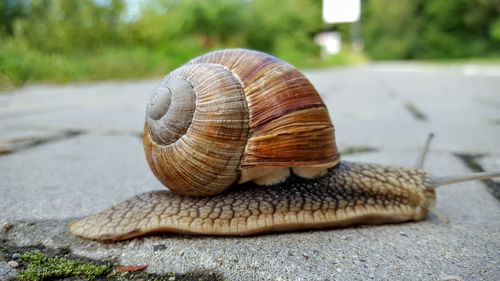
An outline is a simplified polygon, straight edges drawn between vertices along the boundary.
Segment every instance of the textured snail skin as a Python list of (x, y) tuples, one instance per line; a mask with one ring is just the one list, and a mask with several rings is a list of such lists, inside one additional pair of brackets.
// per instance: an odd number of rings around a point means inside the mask
[(424, 219), (428, 211), (435, 203), (435, 191), (426, 184), (427, 174), (421, 170), (389, 167), (378, 165), (347, 162), (343, 161), (321, 178), (309, 180), (293, 176), (283, 183), (274, 186), (266, 187), (249, 184), (236, 186), (223, 193), (208, 197), (192, 197), (179, 195), (168, 191), (155, 191), (141, 194), (101, 212), (85, 218), (70, 225), (70, 233), (80, 237), (104, 241), (116, 241), (156, 233), (172, 233), (214, 235), (253, 235), (270, 232), (342, 227), (360, 224), (377, 224), (408, 221), (416, 221)]

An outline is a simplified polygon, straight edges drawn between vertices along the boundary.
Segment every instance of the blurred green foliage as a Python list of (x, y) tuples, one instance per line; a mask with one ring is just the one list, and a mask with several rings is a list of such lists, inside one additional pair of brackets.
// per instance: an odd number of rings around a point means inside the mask
[(269, 1), (265, 0), (214, 0), (208, 1), (186, 0), (153, 0), (143, 1), (139, 15), (127, 15), (126, 0), (20, 0), (0, 0), (1, 25), (0, 30), (0, 84), (18, 86), (30, 81), (49, 81), (56, 82), (139, 77), (164, 74), (195, 56), (213, 49), (229, 47), (244, 47), (257, 49), (274, 54), (299, 66), (315, 66), (321, 63), (319, 48), (313, 41), (313, 37), (323, 26), (321, 18), (321, 2), (314, 0)]
[(374, 59), (437, 59), (479, 57), (498, 57), (500, 53), (500, 0), (494, 0), (365, 0), (363, 4), (363, 23), (365, 44), (367, 53)]
[[(138, 14), (131, 14), (127, 6), (131, 0), (0, 0), (0, 87), (17, 86), (30, 81), (42, 81), (59, 82), (144, 77), (164, 74), (195, 56), (214, 49), (230, 47), (244, 47), (261, 50), (275, 55), (300, 67), (313, 67), (364, 62), (364, 56), (344, 48), (340, 54), (326, 59), (322, 58), (319, 46), (314, 43), (313, 37), (327, 27), (321, 19), (321, 0), (283, 0), (279, 1), (259, 0), (142, 0)], [(398, 59), (483, 57), (498, 56), (500, 51), (500, 0), (364, 0), (362, 17), (363, 33), (367, 53), (374, 59)], [(335, 26), (345, 39), (349, 38), (350, 24), (341, 24)]]

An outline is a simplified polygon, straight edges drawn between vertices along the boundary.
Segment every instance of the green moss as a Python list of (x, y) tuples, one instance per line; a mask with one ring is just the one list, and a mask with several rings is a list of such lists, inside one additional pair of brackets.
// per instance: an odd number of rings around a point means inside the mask
[(122, 273), (112, 270), (118, 264), (115, 259), (93, 260), (72, 254), (70, 248), (66, 246), (55, 248), (48, 248), (42, 245), (18, 246), (9, 244), (7, 240), (0, 238), (0, 261), (9, 261), (12, 257), (13, 253), (20, 253), (19, 262), (21, 266), (15, 270), (19, 273), (15, 280), (62, 280), (72, 281), (79, 280), (116, 280), (120, 281), (133, 280), (144, 280), (167, 281), (174, 279), (177, 281), (219, 281), (228, 280), (221, 273), (210, 270), (200, 269), (180, 274), (172, 272), (162, 274), (146, 272), (142, 271)]
[(26, 269), (19, 273), (17, 277), (19, 280), (26, 281), (51, 280), (56, 278), (60, 278), (74, 276), (80, 276), (92, 280), (96, 278), (105, 276), (111, 272), (111, 265), (99, 265), (89, 262), (80, 262), (59, 257), (54, 257), (50, 258), (38, 251), (24, 253), (19, 258), (21, 262), (26, 263)]

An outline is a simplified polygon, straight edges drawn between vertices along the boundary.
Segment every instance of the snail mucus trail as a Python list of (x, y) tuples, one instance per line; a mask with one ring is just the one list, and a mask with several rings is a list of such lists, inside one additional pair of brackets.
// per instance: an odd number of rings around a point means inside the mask
[(155, 91), (149, 103), (144, 132), (144, 147), (148, 163), (155, 176), (173, 192), (165, 190), (140, 194), (110, 208), (70, 224), (70, 233), (80, 237), (104, 241), (118, 241), (155, 233), (176, 233), (206, 235), (251, 235), (282, 231), (343, 227), (360, 224), (376, 224), (423, 220), (435, 204), (435, 188), (454, 183), (499, 177), (500, 172), (480, 173), (451, 177), (434, 177), (421, 169), (429, 146), (430, 138), (415, 168), (398, 168), (379, 165), (341, 161), (335, 144), (334, 129), (325, 106), (318, 93), (306, 78), (292, 66), (274, 57), (259, 52), (240, 49), (230, 49), (210, 53), (194, 59), (165, 77)]

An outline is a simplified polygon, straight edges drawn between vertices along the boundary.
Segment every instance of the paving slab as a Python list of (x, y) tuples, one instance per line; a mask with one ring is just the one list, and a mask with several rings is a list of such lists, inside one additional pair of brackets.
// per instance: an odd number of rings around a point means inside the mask
[[(440, 188), (437, 192), (437, 205), (425, 221), (414, 223), (354, 227), (345, 229), (297, 232), (248, 237), (196, 237), (177, 235), (158, 235), (112, 244), (107, 244), (75, 238), (67, 233), (68, 222), (108, 207), (138, 193), (164, 188), (154, 178), (146, 164), (139, 135), (142, 130), (146, 99), (159, 80), (125, 82), (109, 82), (60, 86), (33, 86), (0, 96), (0, 142), (14, 144), (21, 138), (41, 138), (66, 132), (79, 132), (48, 141), (20, 147), (10, 153), (0, 154), (0, 243), (19, 246), (42, 245), (50, 248), (67, 247), (75, 254), (98, 259), (112, 258), (123, 264), (149, 264), (148, 271), (157, 273), (205, 271), (219, 273), (223, 280), (444, 280), (455, 277), (465, 280), (498, 280), (500, 276), (500, 204), (482, 182), (475, 182)], [(365, 67), (310, 71), (306, 73), (322, 94), (335, 124), (340, 148), (351, 153), (343, 155), (343, 159), (410, 167), (414, 164), (429, 131), (434, 131), (437, 136), (427, 159), (426, 170), (435, 175), (450, 175), (471, 172), (471, 168), (456, 153), (482, 155), (479, 160), (485, 170), (498, 169), (500, 125), (490, 120), (500, 120), (499, 95), (500, 79), (493, 75), (466, 75), (461, 71), (433, 68), (429, 70), (413, 66), (395, 72), (393, 65), (377, 65)], [(4, 260), (0, 259), (0, 279), (13, 273)]]
[(0, 263), (0, 278), (4, 279), (2, 280), (10, 279), (14, 278), (16, 274), (14, 269), (7, 265), (7, 263)]
[(0, 161), (0, 170), (2, 174), (0, 185), (2, 192), (2, 199), (0, 203), (0, 222), (9, 219), (35, 219), (64, 218), (78, 216), (107, 207), (111, 203), (116, 203), (141, 192), (162, 188), (161, 184), (152, 175), (147, 165), (142, 147), (142, 141), (138, 137), (124, 136), (83, 135), (11, 154), (2, 157)]
[(0, 94), (0, 105), (2, 105), (0, 113), (0, 138), (5, 138), (3, 134), (10, 134), (14, 131), (22, 131), (30, 128), (39, 129), (118, 129), (136, 132), (141, 132), (144, 122), (146, 103), (151, 92), (162, 78), (151, 80), (122, 82), (107, 82), (91, 84), (78, 84), (62, 86), (50, 86), (44, 85), (27, 87), (12, 93)]
[[(500, 123), (498, 119), (500, 108), (500, 76), (469, 76), (451, 71), (424, 71), (417, 67), (415, 71), (389, 71), (383, 66), (377, 66), (309, 72), (309, 77), (323, 97), (328, 106), (336, 128), (338, 143), (343, 146), (364, 145), (383, 147), (411, 148), (420, 146), (429, 132), (433, 132), (438, 136), (433, 143), (434, 148), (448, 151), (500, 153)], [(423, 115), (424, 119), (415, 117), (415, 111)]]

